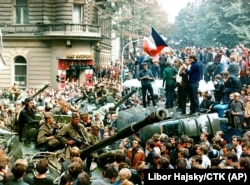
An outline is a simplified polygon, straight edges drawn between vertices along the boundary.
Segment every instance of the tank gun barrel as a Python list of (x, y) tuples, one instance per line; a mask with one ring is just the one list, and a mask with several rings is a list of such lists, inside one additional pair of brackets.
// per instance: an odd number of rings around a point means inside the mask
[(35, 93), (35, 94), (30, 97), (33, 98), (34, 98), (41, 93), (47, 88), (51, 86), (50, 85), (52, 84), (48, 83), (44, 85), (43, 88), (42, 88)]
[(111, 111), (115, 111), (123, 102), (130, 98), (133, 94), (137, 92), (138, 89), (136, 88), (134, 89), (129, 93), (122, 98), (116, 105), (115, 103), (115, 106), (110, 108)]
[(81, 152), (81, 158), (84, 159), (90, 154), (101, 149), (102, 148), (120, 139), (122, 139), (131, 135), (134, 133), (138, 132), (140, 129), (146, 126), (156, 122), (161, 121), (167, 118), (167, 110), (165, 109), (158, 109), (156, 110), (140, 121), (131, 123), (132, 124), (128, 125), (122, 129), (112, 136), (109, 137), (94, 145), (90, 146)]

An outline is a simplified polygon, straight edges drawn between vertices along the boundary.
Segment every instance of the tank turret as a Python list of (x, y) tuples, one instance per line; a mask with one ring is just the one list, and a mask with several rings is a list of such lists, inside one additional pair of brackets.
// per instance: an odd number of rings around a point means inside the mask
[(122, 103), (130, 98), (133, 94), (137, 92), (137, 88), (134, 89), (129, 93), (122, 98), (118, 103), (116, 103), (114, 107), (110, 107), (109, 110), (111, 111), (115, 111)]
[(43, 88), (42, 88), (35, 93), (35, 94), (30, 97), (33, 98), (34, 98), (44, 91), (46, 88), (50, 87), (50, 83), (48, 83), (44, 85)]
[(143, 119), (137, 122), (133, 122), (120, 130), (114, 135), (109, 137), (94, 145), (90, 146), (81, 152), (81, 158), (84, 159), (90, 154), (101, 149), (102, 148), (120, 139), (122, 139), (131, 135), (134, 133), (138, 132), (140, 129), (146, 126), (163, 120), (167, 118), (167, 110), (165, 109), (158, 109), (152, 112), (147, 116)]

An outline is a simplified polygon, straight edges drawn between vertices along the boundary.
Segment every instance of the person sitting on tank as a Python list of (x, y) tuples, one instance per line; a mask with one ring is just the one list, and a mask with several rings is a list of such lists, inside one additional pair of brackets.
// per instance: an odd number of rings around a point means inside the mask
[(83, 126), (89, 130), (91, 130), (91, 127), (93, 123), (90, 117), (90, 114), (87, 112), (83, 112), (81, 113), (80, 114), (80, 122)]
[(106, 100), (107, 92), (105, 88), (105, 85), (103, 84), (101, 84), (99, 85), (100, 89), (99, 89), (95, 92), (96, 102), (97, 106), (104, 106), (106, 104)]
[(91, 127), (91, 131), (89, 134), (88, 132), (89, 144), (92, 145), (99, 143), (101, 141), (100, 134), (100, 128), (97, 124), (93, 124)]
[(84, 125), (80, 124), (80, 117), (78, 113), (74, 113), (72, 114), (71, 123), (66, 124), (58, 131), (57, 138), (58, 139), (60, 143), (64, 144), (66, 147), (66, 152), (65, 157), (66, 159), (69, 158), (69, 149), (74, 146), (76, 146), (80, 148), (80, 149), (87, 148), (85, 147), (89, 146), (89, 140), (87, 135), (86, 128), (85, 129)]
[(44, 118), (45, 122), (41, 125), (38, 131), (37, 140), (38, 147), (40, 151), (54, 151), (56, 150), (64, 147), (64, 145), (60, 144), (59, 140), (56, 138), (57, 130), (58, 129), (54, 122), (53, 114), (51, 112), (47, 112), (45, 113), (44, 114)]
[(201, 103), (200, 102), (201, 113), (203, 113), (214, 112), (213, 107), (219, 103), (217, 102), (212, 100), (212, 95), (207, 93), (206, 92), (203, 96), (203, 99)]
[(4, 106), (1, 106), (0, 123), (1, 123), (0, 126), (1, 129), (11, 132), (15, 131), (14, 128), (15, 130), (16, 122), (16, 112), (14, 107), (10, 108), (6, 105), (2, 105)]
[(115, 104), (119, 102), (121, 99), (122, 98), (120, 92), (119, 94), (119, 89), (117, 87), (113, 87), (112, 90), (112, 92), (108, 94), (108, 95), (112, 97), (113, 100), (109, 100), (112, 101), (108, 103), (110, 103), (114, 102)]
[(28, 137), (28, 129), (29, 125), (39, 125), (39, 121), (37, 120), (36, 119), (36, 115), (35, 117), (36, 111), (34, 105), (34, 103), (33, 98), (29, 97), (27, 98), (26, 98), (24, 102), (25, 102), (25, 107), (21, 110), (18, 121), (19, 129), (19, 139), (22, 143), (22, 140), (26, 140), (24, 141), (26, 142), (30, 141)]
[(72, 114), (71, 108), (71, 104), (67, 102), (63, 101), (62, 102), (61, 100), (60, 105), (59, 107), (55, 107), (52, 112), (53, 112), (53, 114), (63, 115), (67, 115), (71, 116)]

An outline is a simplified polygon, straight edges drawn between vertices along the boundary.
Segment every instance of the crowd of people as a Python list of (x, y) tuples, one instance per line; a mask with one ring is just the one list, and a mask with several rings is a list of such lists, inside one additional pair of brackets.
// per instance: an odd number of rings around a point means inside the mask
[[(10, 92), (13, 104), (2, 102), (0, 120), (2, 129), (19, 134), (19, 142), (28, 143), (34, 141), (39, 151), (53, 151), (62, 150), (64, 154), (62, 162), (62, 172), (60, 180), (60, 185), (67, 184), (81, 185), (94, 184), (120, 184), (124, 185), (137, 184), (143, 184), (143, 169), (150, 169), (250, 169), (250, 132), (245, 132), (243, 136), (233, 135), (230, 141), (224, 140), (222, 131), (217, 132), (213, 137), (209, 137), (208, 133), (202, 132), (198, 142), (186, 135), (180, 137), (155, 134), (143, 146), (139, 134), (135, 133), (132, 139), (126, 138), (116, 141), (92, 154), (88, 154), (83, 159), (80, 151), (103, 140), (117, 133), (117, 111), (108, 111), (103, 119), (99, 113), (82, 111), (76, 102), (82, 100), (86, 103), (92, 103), (97, 106), (101, 106), (108, 102), (118, 102), (129, 93), (128, 89), (120, 86), (119, 70), (115, 64), (115, 73), (102, 71), (98, 71), (96, 84), (88, 87), (75, 82), (67, 82), (64, 89), (47, 88), (40, 94), (35, 97), (31, 98), (38, 90), (32, 89), (27, 89), (21, 94), (16, 84), (0, 92), (1, 97), (6, 97), (6, 92)], [(215, 104), (229, 104), (226, 114), (229, 121), (229, 126), (239, 129), (246, 129), (250, 127), (250, 83), (248, 79), (250, 74), (250, 60), (249, 49), (240, 45), (231, 50), (224, 48), (187, 48), (177, 53), (179, 57), (172, 51), (165, 51), (158, 57), (151, 58), (144, 56), (138, 56), (135, 61), (126, 61), (125, 65), (133, 76), (142, 82), (142, 97), (133, 96), (124, 102), (124, 108), (130, 108), (137, 106), (142, 106), (142, 110), (146, 109), (149, 102), (156, 108), (158, 103), (153, 93), (151, 82), (157, 78), (164, 80), (162, 86), (166, 89), (165, 108), (167, 109), (176, 107), (183, 115), (188, 113), (187, 102), (189, 102), (189, 115), (198, 116), (203, 109), (212, 111)], [(30, 179), (26, 177), (25, 173), (27, 166), (24, 159), (17, 160), (11, 167), (12, 174), (8, 174), (8, 155), (1, 151), (0, 162), (0, 184), (17, 184), (21, 181), (23, 185), (30, 184), (35, 185), (44, 183), (49, 185), (54, 182), (45, 176), (48, 169), (48, 161), (41, 159), (36, 166), (37, 175)], [(200, 80), (208, 78), (213, 81), (215, 90), (211, 92), (199, 92), (198, 89)], [(104, 168), (100, 178), (90, 181), (91, 173), (91, 165), (93, 161)], [(55, 116), (67, 116), (71, 119), (66, 123), (56, 124)], [(30, 138), (26, 131), (31, 127), (36, 127), (38, 131), (35, 138)], [(151, 97), (151, 103), (146, 100), (147, 90)], [(22, 97), (24, 93), (26, 97)]]

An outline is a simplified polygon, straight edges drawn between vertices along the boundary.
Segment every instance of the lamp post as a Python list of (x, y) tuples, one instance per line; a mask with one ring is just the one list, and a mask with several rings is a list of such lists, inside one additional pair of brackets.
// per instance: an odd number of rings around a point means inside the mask
[(129, 42), (126, 44), (125, 45), (122, 49), (121, 58), (121, 88), (123, 85), (124, 77), (124, 73), (123, 75), (124, 71), (124, 63), (123, 65), (124, 61), (124, 52), (125, 50), (130, 44), (138, 42), (143, 41), (143, 39), (139, 39), (137, 40), (133, 40)]

